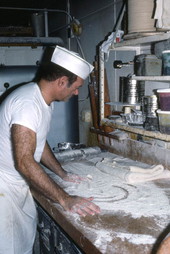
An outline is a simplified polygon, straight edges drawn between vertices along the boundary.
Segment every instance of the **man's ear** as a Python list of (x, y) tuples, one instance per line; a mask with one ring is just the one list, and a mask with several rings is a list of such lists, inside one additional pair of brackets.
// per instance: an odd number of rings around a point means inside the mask
[(64, 76), (63, 75), (60, 79), (59, 77), (59, 86), (62, 87), (66, 86), (68, 82), (68, 77)]

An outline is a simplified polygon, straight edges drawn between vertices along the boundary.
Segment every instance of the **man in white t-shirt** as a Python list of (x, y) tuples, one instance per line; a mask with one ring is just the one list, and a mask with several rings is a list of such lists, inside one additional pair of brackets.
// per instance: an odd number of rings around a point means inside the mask
[(67, 101), (72, 95), (78, 95), (78, 89), (83, 85), (83, 81), (87, 78), (93, 68), (89, 63), (85, 61), (76, 54), (58, 46), (54, 50), (50, 63), (41, 66), (37, 74), (36, 81), (22, 86), (14, 90), (3, 102), (0, 107), (0, 117), (1, 121), (0, 130), (0, 221), (0, 254), (31, 254), (36, 232), (36, 212), (35, 205), (30, 190), (30, 186), (35, 189), (54, 202), (58, 202), (66, 211), (75, 212), (82, 216), (86, 216), (88, 214), (93, 215), (99, 213), (101, 209), (92, 202), (93, 198), (84, 198), (77, 196), (70, 196), (48, 176), (41, 166), (41, 164), (50, 169), (65, 181), (78, 181), (83, 180), (76, 175), (67, 174), (55, 157), (46, 141), (46, 137), (49, 130), (52, 110), (54, 101)]

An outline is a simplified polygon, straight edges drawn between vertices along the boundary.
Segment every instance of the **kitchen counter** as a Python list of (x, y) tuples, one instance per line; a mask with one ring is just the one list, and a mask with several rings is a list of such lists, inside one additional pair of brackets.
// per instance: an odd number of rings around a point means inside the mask
[(150, 254), (162, 240), (160, 236), (165, 229), (167, 230), (170, 219), (170, 208), (169, 204), (170, 196), (170, 179), (161, 179), (152, 181), (133, 183), (127, 183), (126, 176), (130, 166), (136, 166), (147, 169), (152, 166), (138, 162), (107, 152), (99, 152), (98, 154), (81, 158), (72, 159), (62, 163), (63, 166), (67, 171), (79, 174), (88, 178), (88, 180), (79, 184), (64, 182), (55, 175), (46, 169), (47, 173), (63, 188), (72, 195), (78, 195), (88, 197), (93, 195), (95, 204), (100, 205), (101, 211), (100, 215), (81, 217), (76, 214), (72, 214), (63, 210), (60, 205), (52, 202), (43, 196), (34, 191), (32, 192), (35, 199), (44, 209), (63, 229), (73, 240), (80, 248), (84, 253), (117, 254), (123, 253), (130, 254)]

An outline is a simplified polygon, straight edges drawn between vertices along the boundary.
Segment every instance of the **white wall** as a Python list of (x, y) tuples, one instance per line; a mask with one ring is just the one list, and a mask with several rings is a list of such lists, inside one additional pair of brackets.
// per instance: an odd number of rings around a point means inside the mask
[(43, 50), (43, 48), (41, 47), (31, 48), (33, 47), (24, 47), (26, 46), (20, 47), (13, 46), (11, 47), (0, 47), (0, 65), (5, 65), (9, 66), (14, 65), (36, 65), (38, 60), (40, 60)]

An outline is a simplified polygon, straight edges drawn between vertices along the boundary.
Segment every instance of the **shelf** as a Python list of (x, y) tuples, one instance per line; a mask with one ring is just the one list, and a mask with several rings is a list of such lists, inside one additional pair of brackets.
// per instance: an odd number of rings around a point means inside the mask
[(111, 49), (114, 49), (114, 51), (117, 47), (120, 51), (122, 47), (123, 50), (123, 47), (131, 47), (138, 46), (140, 47), (142, 45), (146, 46), (152, 44), (150, 43), (158, 42), (170, 39), (170, 34), (169, 32), (165, 33), (163, 33), (159, 32), (161, 33), (156, 33), (153, 35), (143, 37), (134, 39), (126, 40), (123, 41), (118, 43), (113, 43), (111, 47)]
[(33, 45), (62, 45), (64, 44), (62, 39), (58, 37), (0, 37), (0, 46), (9, 46), (7, 45), (13, 46), (18, 45), (23, 46), (28, 45), (32, 46)]
[(136, 104), (132, 104), (123, 102), (109, 102), (105, 103), (105, 104), (113, 106), (141, 106), (141, 104), (140, 103)]
[(126, 124), (116, 124), (114, 120), (110, 120), (106, 118), (105, 118), (101, 120), (101, 125), (108, 126), (118, 129), (126, 131), (131, 133), (140, 134), (140, 135), (156, 139), (162, 140), (168, 142), (170, 142), (170, 135), (160, 133), (159, 131), (148, 131), (146, 130), (142, 127), (133, 127)]
[(132, 79), (140, 81), (155, 81), (162, 82), (160, 81), (165, 82), (170, 82), (170, 76), (132, 76)]
[[(129, 36), (128, 39), (125, 35), (125, 40), (118, 43), (114, 43), (113, 40), (109, 50), (112, 51), (136, 51), (136, 55), (138, 54), (142, 54), (145, 50), (150, 51), (153, 43), (169, 40), (170, 40), (170, 33), (169, 31), (167, 32), (156, 32), (141, 34), (143, 33), (137, 33)], [(99, 72), (100, 76), (99, 88), (100, 94), (100, 123), (103, 124), (103, 120), (105, 115), (105, 104), (106, 106), (104, 95), (105, 80), (104, 78), (105, 62), (103, 61), (104, 57), (104, 53), (100, 50), (100, 56), (99, 60), (100, 60), (99, 64), (100, 68)], [(170, 76), (137, 76), (133, 75), (132, 79), (140, 81), (145, 81), (166, 82), (170, 82)], [(162, 140), (166, 139), (165, 135), (164, 135), (158, 132), (158, 133), (150, 131), (148, 132), (145, 130), (141, 130), (138, 132), (144, 132), (147, 136), (156, 138), (157, 135), (162, 137), (163, 136)], [(131, 104), (118, 102), (110, 102), (106, 104), (120, 106), (132, 106)], [(124, 127), (120, 126), (120, 130), (122, 128), (130, 128), (131, 132), (137, 133), (136, 132), (136, 128), (134, 128), (127, 126)], [(137, 106), (141, 104), (139, 104), (133, 104), (133, 106)], [(167, 139), (170, 141), (170, 134)]]

